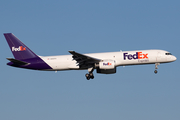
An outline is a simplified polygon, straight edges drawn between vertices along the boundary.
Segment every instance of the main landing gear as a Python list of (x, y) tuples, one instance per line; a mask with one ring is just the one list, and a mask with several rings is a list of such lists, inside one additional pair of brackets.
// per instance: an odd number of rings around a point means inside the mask
[(157, 72), (158, 66), (159, 65), (161, 64), (159, 63), (155, 63), (155, 69), (154, 73), (157, 74), (158, 70)]
[(93, 68), (88, 68), (88, 72), (90, 72), (85, 75), (87, 80), (94, 79), (94, 75), (93, 74), (94, 68), (92, 67)]
[(88, 73), (85, 75), (87, 80), (94, 79), (94, 77), (93, 73), (89, 73), (88, 75)]

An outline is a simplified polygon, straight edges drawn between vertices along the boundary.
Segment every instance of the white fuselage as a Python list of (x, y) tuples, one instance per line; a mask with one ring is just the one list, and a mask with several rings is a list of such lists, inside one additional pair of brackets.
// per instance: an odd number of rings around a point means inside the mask
[[(176, 57), (172, 55), (168, 52), (163, 50), (138, 50), (134, 51), (129, 51), (111, 52), (101, 53), (83, 54), (94, 58), (95, 58), (103, 60), (111, 60), (115, 61), (115, 65), (116, 67), (118, 66), (135, 65), (144, 64), (163, 63), (172, 62), (176, 60)], [(80, 69), (79, 64), (78, 66), (77, 61), (72, 58), (72, 55), (62, 55), (58, 56), (45, 56), (47, 57), (40, 56), (38, 56), (52, 68), (53, 69), (48, 69), (52, 71), (69, 70), (75, 70)]]

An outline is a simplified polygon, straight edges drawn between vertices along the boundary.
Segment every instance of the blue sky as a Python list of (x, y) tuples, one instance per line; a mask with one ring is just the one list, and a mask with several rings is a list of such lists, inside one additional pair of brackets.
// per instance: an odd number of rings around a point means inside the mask
[[(66, 120), (107, 120), (112, 119), (117, 120), (121, 119), (126, 120), (150, 120), (154, 119), (173, 120), (180, 120), (180, 86), (179, 68), (180, 34), (179, 35), (180, 28), (180, 1), (176, 0), (153, 0), (149, 1), (135, 0), (137, 1), (129, 0), (124, 1), (116, 0), (93, 0), (89, 1), (83, 0), (53, 0), (49, 1), (45, 0), (32, 0), (28, 1), (20, 0), (2, 0), (0, 3), (0, 22), (1, 56), (0, 103), (0, 119), (5, 120), (57, 120), (61, 119)], [(176, 62), (165, 64), (161, 64), (156, 75), (154, 73), (155, 65), (134, 66), (118, 67), (116, 74), (108, 75), (97, 74), (94, 70), (95, 79), (88, 81), (85, 79), (86, 70), (78, 71), (63, 71), (55, 73), (51, 72), (35, 71), (15, 68), (5, 65), (8, 61), (4, 58), (13, 57), (13, 56), (2, 33), (10, 33), (11, 32), (14, 34), (38, 55), (67, 55), (69, 50), (74, 50), (81, 53), (108, 52), (123, 50), (161, 49), (169, 51), (178, 58)]]

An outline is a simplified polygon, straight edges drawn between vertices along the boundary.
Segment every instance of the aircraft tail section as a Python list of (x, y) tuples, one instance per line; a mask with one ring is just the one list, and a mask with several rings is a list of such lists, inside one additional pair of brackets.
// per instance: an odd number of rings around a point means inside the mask
[(9, 45), (10, 49), (13, 54), (15, 58), (15, 59), (20, 60), (22, 60), (32, 58), (39, 57), (32, 51), (23, 43), (14, 35), (11, 33), (4, 33), (4, 35)]
[(31, 50), (23, 43), (14, 35), (11, 33), (5, 33), (4, 35), (9, 45), (10, 49), (13, 54), (15, 58), (16, 59), (12, 58), (6, 58), (11, 62), (7, 63), (7, 65), (15, 67), (26, 68), (26, 69), (43, 70), (51, 70), (52, 68), (44, 61)]

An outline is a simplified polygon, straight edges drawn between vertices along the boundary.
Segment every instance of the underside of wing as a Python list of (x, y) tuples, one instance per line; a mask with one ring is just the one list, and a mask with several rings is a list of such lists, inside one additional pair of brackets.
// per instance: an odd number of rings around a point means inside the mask
[(70, 53), (74, 56), (72, 56), (74, 60), (76, 60), (79, 66), (85, 67), (90, 66), (94, 66), (95, 63), (98, 63), (102, 60), (100, 59), (95, 58), (82, 54), (78, 53), (74, 51), (69, 51), (69, 53)]

